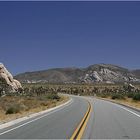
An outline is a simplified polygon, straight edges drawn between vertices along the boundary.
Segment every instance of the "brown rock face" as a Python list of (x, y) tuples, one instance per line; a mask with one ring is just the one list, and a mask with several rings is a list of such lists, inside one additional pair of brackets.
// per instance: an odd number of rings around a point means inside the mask
[(1, 62), (0, 64), (0, 80), (4, 82), (8, 87), (9, 85), (9, 89), (10, 91), (8, 92), (15, 92), (19, 90), (20, 89), (22, 89), (22, 87), (19, 81), (15, 80), (11, 74), (5, 67)]

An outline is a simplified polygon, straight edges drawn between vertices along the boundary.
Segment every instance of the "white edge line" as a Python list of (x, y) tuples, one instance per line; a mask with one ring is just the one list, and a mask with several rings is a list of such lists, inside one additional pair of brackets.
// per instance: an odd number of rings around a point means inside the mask
[(127, 111), (140, 118), (140, 115), (139, 115), (136, 113), (130, 110), (125, 107), (123, 107), (120, 105), (118, 105), (119, 107)]
[[(127, 108), (117, 104), (118, 103), (112, 103), (114, 102), (107, 101), (107, 102), (114, 105), (119, 107), (120, 108), (121, 108), (126, 111), (140, 118), (140, 115), (128, 109)], [(106, 101), (107, 100), (104, 100), (102, 101)]]
[[(0, 136), (4, 134), (14, 130), (21, 127), (33, 122), (38, 120), (51, 114), (60, 110), (73, 103), (73, 99), (71, 98), (69, 101), (56, 107), (50, 109), (40, 112), (42, 115), (42, 113), (46, 115), (44, 115), (39, 117), (27, 122), (22, 124), (18, 126), (5, 131), (1, 133), (0, 132)], [(33, 114), (35, 116), (31, 116), (30, 118), (24, 119), (26, 120), (34, 117), (38, 117), (37, 116), (41, 114), (36, 114), (36, 116)], [(6, 127), (2, 127), (4, 128), (0, 128), (2, 129), (6, 128)], [(11, 124), (11, 126), (14, 125), (14, 124)], [(51, 113), (49, 113), (46, 112), (50, 112)], [(46, 114), (44, 113), (48, 113), (47, 114)], [(14, 123), (16, 124), (18, 123)], [(10, 126), (6, 126), (8, 127)], [(60, 108), (61, 107), (63, 108)], [(52, 111), (53, 110), (55, 111)]]

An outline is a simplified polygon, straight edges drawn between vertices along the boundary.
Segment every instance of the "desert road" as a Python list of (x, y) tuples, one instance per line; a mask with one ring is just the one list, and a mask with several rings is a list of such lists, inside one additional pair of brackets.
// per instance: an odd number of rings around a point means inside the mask
[(110, 102), (93, 98), (87, 97), (75, 96), (71, 96), (72, 100), (70, 103), (52, 111), (37, 117), (31, 118), (25, 121), (25, 120), (19, 123), (14, 125), (0, 130), (0, 139), (140, 139), (140, 112), (136, 112), (136, 111)]

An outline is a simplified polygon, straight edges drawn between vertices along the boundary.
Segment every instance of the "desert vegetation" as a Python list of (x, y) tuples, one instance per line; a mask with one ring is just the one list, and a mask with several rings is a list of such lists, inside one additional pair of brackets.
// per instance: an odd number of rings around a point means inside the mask
[(19, 117), (31, 114), (35, 112), (37, 112), (48, 109), (48, 108), (55, 107), (55, 106), (67, 101), (68, 99), (69, 98), (62, 95), (58, 95), (58, 93), (54, 90), (52, 88), (48, 88), (45, 86), (32, 85), (24, 86), (23, 89), (16, 92), (10, 92), (6, 89), (9, 87), (6, 85), (8, 87), (1, 86), (2, 87), (0, 91), (0, 122), (7, 121), (9, 121), (13, 119), (19, 118)]
[[(36, 85), (36, 88), (38, 88), (41, 90), (45, 90), (49, 92), (61, 93), (68, 94), (78, 95), (85, 96), (95, 96), (98, 98), (106, 98), (111, 100), (118, 101), (125, 103), (125, 102), (130, 105), (138, 107), (140, 107), (140, 86), (139, 84), (135, 84), (135, 85), (124, 83), (126, 84), (98, 84), (61, 84), (39, 84), (39, 83), (37, 84), (24, 84), (24, 87), (25, 89), (30, 91), (34, 85)], [(34, 94), (38, 94), (40, 93), (36, 93)], [(43, 93), (42, 91), (41, 93)]]
[(79, 95), (84, 96), (93, 96), (99, 98), (105, 98), (116, 101), (119, 101), (123, 103), (126, 103), (130, 105), (134, 105), (136, 107), (140, 107), (140, 85), (122, 84), (58, 84), (38, 83), (30, 84), (23, 84), (23, 89), (17, 92), (9, 93), (11, 92), (2, 92), (2, 90), (1, 89), (0, 106), (0, 111), (1, 115), (0, 119), (2, 120), (10, 116), (14, 116), (14, 114), (20, 115), (25, 114), (32, 113), (30, 112), (35, 112), (49, 108), (55, 106), (59, 103), (61, 103), (69, 99), (65, 97), (60, 94), (60, 93), (67, 94)]
[[(140, 101), (140, 87), (139, 85), (125, 84), (47, 84), (43, 83), (45, 84), (24, 84), (25, 92), (25, 93), (29, 93), (29, 96), (32, 92), (36, 96), (45, 94), (45, 91), (49, 93), (51, 92), (56, 93), (74, 94), (75, 95), (93, 96), (96, 96), (105, 98), (109, 97), (115, 100), (116, 99), (120, 99), (131, 98), (134, 100)], [(35, 85), (37, 86), (34, 86)]]

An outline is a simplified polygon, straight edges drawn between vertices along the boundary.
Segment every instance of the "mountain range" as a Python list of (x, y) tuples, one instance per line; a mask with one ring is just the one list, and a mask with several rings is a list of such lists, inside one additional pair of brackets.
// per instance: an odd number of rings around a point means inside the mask
[(37, 83), (41, 82), (55, 83), (114, 83), (133, 82), (140, 82), (140, 70), (130, 70), (126, 68), (121, 67), (116, 65), (108, 64), (93, 64), (95, 65), (91, 65), (85, 68), (77, 68), (73, 67), (69, 68), (57, 68), (45, 70), (31, 72), (27, 72), (16, 75), (14, 78), (18, 80), (23, 83)]

